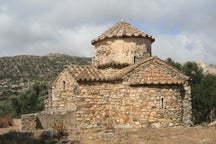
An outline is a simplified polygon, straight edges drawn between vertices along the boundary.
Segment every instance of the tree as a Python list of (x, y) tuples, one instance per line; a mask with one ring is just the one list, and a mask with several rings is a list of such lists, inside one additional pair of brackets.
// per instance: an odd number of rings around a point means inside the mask
[(192, 85), (200, 84), (202, 79), (204, 75), (203, 73), (203, 69), (196, 64), (198, 63), (193, 62), (189, 62), (191, 61), (187, 62), (184, 64), (183, 65), (182, 69), (183, 73), (191, 78), (191, 81), (190, 81)]
[(194, 87), (197, 88), (194, 90), (195, 96), (193, 96), (193, 112), (195, 116), (197, 124), (203, 121), (213, 121), (215, 115), (216, 101), (216, 76), (214, 75), (207, 75), (205, 76), (204, 76), (201, 82), (198, 86)]
[(19, 117), (20, 115), (30, 113), (34, 113), (40, 111), (42, 111), (44, 108), (44, 100), (45, 98), (48, 94), (48, 89), (46, 84), (44, 83), (36, 82), (26, 91), (17, 96), (13, 96), (11, 99), (11, 104), (14, 111), (14, 115), (15, 117)]
[(180, 63), (173, 61), (171, 58), (167, 58), (165, 61), (170, 65), (181, 71), (182, 71), (183, 67)]
[(212, 75), (204, 75), (203, 72), (202, 68), (201, 68), (194, 62), (187, 62), (184, 64), (180, 66), (179, 63), (175, 62), (170, 58), (169, 58), (165, 61), (169, 64), (180, 70), (186, 75), (190, 77), (191, 92), (192, 100), (192, 110), (195, 124), (196, 123), (200, 123), (206, 121), (211, 121), (214, 119), (216, 104), (216, 76)]

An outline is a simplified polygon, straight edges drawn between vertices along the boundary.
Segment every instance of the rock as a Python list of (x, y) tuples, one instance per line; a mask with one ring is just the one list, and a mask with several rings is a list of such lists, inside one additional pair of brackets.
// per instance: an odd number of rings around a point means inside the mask
[(94, 124), (90, 125), (92, 124), (84, 124), (80, 126), (82, 129), (86, 129), (95, 128), (98, 126), (96, 125), (92, 125)]
[(115, 128), (124, 129), (130, 129), (134, 127), (131, 125), (116, 125)]
[(160, 128), (160, 123), (153, 123), (152, 126), (154, 128)]
[(40, 139), (47, 140), (51, 140), (53, 137), (53, 133), (52, 132), (47, 130), (48, 131), (43, 131), (40, 136), (42, 138)]
[(173, 123), (169, 123), (169, 127), (173, 127), (175, 125)]
[(213, 123), (208, 124), (209, 127), (216, 127), (216, 121), (211, 122)]
[(113, 131), (107, 131), (103, 132), (104, 131), (98, 133), (98, 138), (100, 139), (104, 139), (111, 138), (115, 136), (115, 132)]

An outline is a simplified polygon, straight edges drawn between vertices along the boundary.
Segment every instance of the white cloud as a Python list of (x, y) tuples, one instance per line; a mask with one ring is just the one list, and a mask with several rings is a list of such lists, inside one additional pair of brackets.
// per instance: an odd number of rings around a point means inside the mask
[(54, 52), (64, 53), (72, 55), (85, 56), (94, 56), (94, 49), (90, 42), (98, 35), (120, 20), (123, 19), (137, 26), (142, 30), (155, 37), (157, 41), (153, 45), (153, 54), (163, 58), (171, 57), (179, 61), (196, 60), (203, 60), (207, 62), (216, 64), (215, 60), (216, 51), (215, 47), (216, 43), (216, 28), (215, 30), (216, 20), (215, 9), (216, 1), (212, 0), (192, 0), (188, 1), (184, 0), (153, 0), (149, 1), (143, 0), (136, 0), (132, 1), (128, 0), (93, 0), (89, 1), (83, 0), (47, 0), (43, 1), (33, 0), (19, 0), (19, 3), (15, 0), (0, 1), (0, 56), (23, 54), (30, 54), (43, 55)]
[(158, 39), (157, 37), (155, 44), (153, 46), (153, 52), (154, 54), (159, 56), (164, 59), (165, 59), (168, 57), (170, 57), (176, 61), (183, 62), (187, 61), (191, 61), (204, 60), (208, 54), (208, 51), (206, 51), (206, 46), (204, 41), (203, 40), (202, 36), (200, 36), (184, 32), (183, 32), (176, 35), (158, 35)]

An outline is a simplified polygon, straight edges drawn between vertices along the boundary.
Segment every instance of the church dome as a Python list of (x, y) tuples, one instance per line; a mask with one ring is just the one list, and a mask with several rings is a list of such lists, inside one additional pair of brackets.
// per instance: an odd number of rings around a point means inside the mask
[(91, 41), (92, 45), (96, 46), (95, 47), (95, 56), (92, 60), (92, 64), (98, 67), (116, 67), (122, 68), (131, 64), (133, 64), (140, 59), (150, 57), (151, 55), (151, 45), (155, 40), (153, 37), (139, 30), (130, 24), (124, 21), (120, 21), (113, 26), (111, 27), (99, 36)]
[(129, 37), (133, 37), (146, 38), (150, 40), (152, 42), (156, 41), (155, 40), (153, 37), (139, 30), (130, 24), (124, 21), (121, 21), (115, 24), (115, 25), (111, 27), (99, 36), (91, 41), (91, 42), (93, 45), (98, 42), (106, 39), (113, 38)]

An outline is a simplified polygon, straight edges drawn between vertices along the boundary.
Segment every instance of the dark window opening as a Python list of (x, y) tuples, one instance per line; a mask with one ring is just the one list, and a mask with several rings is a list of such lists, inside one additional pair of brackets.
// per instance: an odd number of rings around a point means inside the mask
[(165, 99), (161, 98), (161, 108), (164, 108), (164, 100)]
[(136, 61), (136, 56), (134, 56), (134, 64)]
[(63, 89), (65, 89), (65, 81), (63, 81)]
[(166, 104), (163, 97), (162, 99), (161, 97), (161, 108), (164, 109), (166, 108)]

